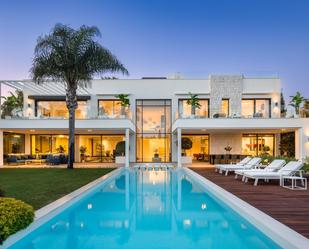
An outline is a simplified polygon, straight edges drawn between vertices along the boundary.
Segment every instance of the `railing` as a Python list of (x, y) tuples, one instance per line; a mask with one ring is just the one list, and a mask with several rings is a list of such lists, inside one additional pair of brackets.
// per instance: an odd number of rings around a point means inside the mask
[(186, 115), (182, 113), (177, 110), (175, 113), (175, 116), (174, 121), (178, 120), (179, 119), (283, 119), (302, 118), (309, 118), (304, 115), (300, 115), (296, 116), (292, 115), (282, 115), (270, 117), (266, 117), (261, 113), (256, 113), (252, 115), (242, 115), (236, 114), (228, 115), (228, 116), (224, 113), (216, 113), (211, 116), (212, 115), (201, 115), (197, 114), (193, 115)]
[[(75, 117), (76, 120), (98, 120), (96, 119), (103, 120), (117, 120), (128, 119), (132, 121), (132, 113), (130, 110), (126, 110), (123, 114), (118, 113), (116, 114), (111, 114), (91, 115), (85, 115), (85, 117)], [(7, 115), (0, 119), (13, 120), (11, 119), (18, 120), (66, 120), (69, 118), (67, 117), (60, 117), (40, 116), (35, 116), (31, 115), (27, 116), (21, 113), (14, 115)]]

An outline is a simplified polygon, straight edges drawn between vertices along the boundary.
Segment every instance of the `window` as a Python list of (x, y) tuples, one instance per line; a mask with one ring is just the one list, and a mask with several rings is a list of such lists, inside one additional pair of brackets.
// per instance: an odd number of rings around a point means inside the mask
[[(53, 101), (38, 101), (37, 99), (36, 104), (36, 116), (40, 117), (61, 118), (67, 118), (69, 117), (69, 113), (65, 101), (51, 100)], [(75, 115), (77, 119), (85, 119), (87, 116), (87, 102), (85, 101), (78, 101), (78, 106), (75, 112)]]
[(99, 100), (98, 108), (99, 108), (98, 112), (100, 116), (107, 116), (120, 115), (121, 111), (121, 104), (120, 106), (121, 101), (117, 100)]
[(270, 118), (271, 116), (270, 107), (271, 109), (270, 103), (270, 99), (242, 99), (242, 116), (247, 117), (253, 117)]
[(125, 156), (125, 143), (123, 135), (78, 135), (78, 144), (79, 148), (83, 147), (86, 149), (82, 154), (80, 151), (79, 157), (79, 161), (92, 162), (114, 162), (116, 156)]
[(255, 156), (269, 155), (273, 156), (274, 154), (274, 145), (275, 141), (274, 136), (273, 134), (244, 134), (242, 137), (242, 154), (246, 155)]
[(25, 152), (25, 137), (23, 134), (11, 133), (4, 133), (3, 140), (3, 153), (4, 155), (15, 154), (24, 154)]
[(41, 155), (52, 153), (58, 154), (56, 153), (62, 153), (67, 154), (68, 152), (68, 135), (31, 135), (31, 154), (43, 154)]
[[(199, 117), (209, 117), (209, 100), (207, 99), (199, 99), (199, 102), (201, 106), (200, 109), (196, 109), (195, 111), (195, 115)], [(189, 117), (191, 114), (191, 105), (187, 104), (187, 100), (189, 99), (179, 99), (178, 107), (179, 109), (179, 113), (181, 117)]]
[(189, 134), (191, 135), (182, 135), (182, 138), (187, 138), (191, 140), (192, 142), (192, 147), (191, 149), (183, 150), (182, 154), (183, 153), (187, 156), (191, 156), (194, 161), (208, 161), (209, 159), (209, 136), (207, 135), (193, 135)]
[(224, 113), (227, 118), (229, 115), (229, 99), (222, 99), (221, 102), (221, 112), (223, 115)]
[(137, 140), (136, 150), (137, 162), (167, 162), (171, 160), (171, 100), (136, 100), (136, 128), (137, 132), (136, 136)]

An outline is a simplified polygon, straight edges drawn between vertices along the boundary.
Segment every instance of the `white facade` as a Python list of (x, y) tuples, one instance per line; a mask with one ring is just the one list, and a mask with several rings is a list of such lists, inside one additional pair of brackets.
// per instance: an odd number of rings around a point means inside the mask
[[(205, 79), (157, 79), (93, 80), (90, 87), (79, 91), (79, 95), (86, 97), (86, 114), (84, 118), (76, 120), (76, 134), (87, 134), (92, 135), (101, 134), (122, 134), (128, 142), (125, 150), (130, 153), (125, 162), (150, 162), (155, 159), (156, 155), (150, 160), (140, 160), (141, 153), (136, 150), (142, 146), (137, 144), (137, 137), (153, 136), (146, 132), (141, 135), (138, 127), (136, 103), (140, 100), (166, 100), (170, 103), (171, 113), (170, 129), (165, 127), (164, 136), (159, 129), (158, 137), (166, 136), (171, 138), (167, 141), (168, 152), (165, 152), (165, 162), (177, 162), (181, 166), (180, 134), (193, 135), (208, 135), (208, 154), (223, 154), (227, 152), (223, 149), (228, 145), (232, 147), (232, 153), (242, 154), (244, 144), (242, 140), (243, 134), (273, 134), (274, 145), (273, 154), (278, 156), (279, 152), (280, 132), (295, 132), (295, 158), (301, 159), (309, 155), (309, 120), (304, 118), (280, 118), (280, 92), (281, 88), (280, 79), (276, 78), (246, 78), (241, 75), (215, 75)], [(68, 123), (66, 119), (56, 118), (48, 118), (39, 116), (36, 109), (36, 102), (40, 100), (58, 98), (65, 96), (64, 90), (60, 83), (56, 84), (51, 82), (39, 86), (29, 81), (3, 81), (2, 83), (22, 90), (24, 94), (24, 105), (22, 118), (5, 118), (0, 120), (0, 142), (3, 144), (3, 133), (8, 132), (25, 134), (25, 153), (30, 153), (30, 134), (67, 134)], [(99, 100), (114, 100), (116, 95), (121, 93), (128, 94), (131, 102), (129, 116), (100, 116)], [(201, 116), (184, 113), (184, 107), (180, 105), (180, 99), (188, 99), (190, 93), (197, 94), (199, 99), (207, 101), (207, 115)], [(247, 104), (241, 101), (247, 99), (249, 108), (254, 102), (254, 111), (253, 115), (244, 116), (244, 106)], [(221, 114), (223, 106), (222, 100), (226, 100), (228, 112)], [(3, 145), (0, 150), (0, 165), (3, 165)], [(163, 117), (159, 126), (166, 122), (169, 117)], [(265, 100), (269, 105), (259, 104), (259, 100)], [(259, 113), (258, 106), (262, 106), (263, 113)], [(148, 152), (154, 154), (158, 152)]]

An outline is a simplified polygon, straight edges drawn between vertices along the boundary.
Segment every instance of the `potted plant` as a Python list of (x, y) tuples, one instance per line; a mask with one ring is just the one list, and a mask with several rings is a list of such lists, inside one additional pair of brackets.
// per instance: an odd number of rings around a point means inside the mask
[(229, 145), (227, 145), (224, 149), (226, 152), (226, 154), (229, 154), (232, 149), (233, 148)]
[(117, 143), (115, 149), (114, 153), (115, 157), (115, 163), (118, 164), (124, 164), (125, 162), (125, 141), (121, 141)]
[(291, 96), (290, 95), (291, 99), (291, 100), (289, 104), (290, 106), (294, 107), (295, 111), (295, 113), (294, 117), (298, 118), (299, 116), (299, 112), (301, 103), (305, 100), (303, 96), (302, 96), (300, 92), (297, 91), (296, 94), (297, 95)]
[(116, 95), (116, 99), (117, 97), (120, 101), (121, 109), (121, 118), (124, 118), (126, 114), (126, 108), (130, 106), (130, 101), (128, 97), (130, 95), (126, 94), (118, 94), (120, 95)]
[(193, 144), (191, 139), (187, 137), (183, 137), (181, 140), (182, 157), (181, 159), (182, 163), (187, 164), (193, 163), (192, 162), (192, 158), (191, 156), (187, 156), (186, 154), (186, 150), (187, 150), (191, 149)]
[(58, 148), (56, 148), (57, 153), (62, 154), (66, 151), (65, 150), (63, 146), (61, 145), (60, 144)]
[(191, 116), (189, 117), (193, 118), (195, 117), (196, 109), (200, 109), (201, 106), (199, 102), (198, 95), (196, 94), (192, 94), (190, 91), (189, 93), (189, 97), (191, 97), (187, 100), (187, 104), (191, 106)]
[(85, 162), (86, 156), (86, 154), (85, 154), (87, 150), (88, 149), (84, 146), (80, 146), (80, 154), (81, 162)]

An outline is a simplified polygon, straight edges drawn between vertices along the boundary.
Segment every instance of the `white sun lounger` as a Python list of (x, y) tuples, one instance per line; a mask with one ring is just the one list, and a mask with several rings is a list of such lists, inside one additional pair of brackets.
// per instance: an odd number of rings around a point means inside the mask
[(300, 170), (302, 168), (303, 164), (302, 162), (298, 161), (292, 161), (288, 163), (283, 167), (276, 172), (248, 172), (244, 173), (245, 181), (246, 182), (247, 182), (249, 178), (254, 179), (254, 186), (257, 186), (258, 182), (258, 180), (262, 179), (265, 180), (280, 180), (280, 186), (282, 185), (282, 181), (281, 181), (283, 176), (290, 176), (295, 175), (299, 171), (301, 175), (302, 174)]
[(218, 172), (216, 171), (221, 171), (221, 168), (225, 168), (224, 167), (233, 165), (236, 166), (243, 166), (243, 165), (248, 163), (252, 158), (250, 157), (245, 157), (245, 158), (241, 160), (241, 161), (236, 164), (219, 164), (215, 165), (215, 171)]
[[(251, 169), (245, 169), (235, 170), (235, 178), (236, 180), (238, 176), (242, 176), (246, 173), (251, 172), (249, 173), (254, 172), (258, 173), (261, 172), (274, 172), (278, 170), (284, 166), (286, 162), (284, 161), (286, 160), (277, 159), (275, 160), (274, 160), (267, 166), (263, 169), (255, 169), (257, 168)], [(246, 179), (245, 178), (244, 176), (242, 180)]]
[(232, 172), (236, 170), (243, 169), (245, 170), (255, 168), (258, 166), (262, 159), (258, 157), (253, 157), (247, 164), (241, 165), (227, 165), (223, 167), (220, 168), (220, 169), (222, 172), (225, 171), (225, 176), (227, 176), (229, 172)]

